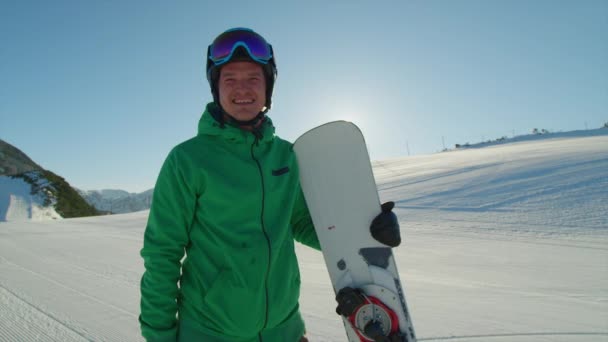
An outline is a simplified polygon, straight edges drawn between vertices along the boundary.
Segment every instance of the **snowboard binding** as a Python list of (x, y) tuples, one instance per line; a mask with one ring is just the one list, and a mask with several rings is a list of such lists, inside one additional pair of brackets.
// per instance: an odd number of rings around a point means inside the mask
[(338, 304), (336, 311), (338, 314), (346, 318), (362, 342), (408, 342), (407, 337), (399, 331), (399, 324), (397, 314), (375, 297), (366, 295), (359, 289), (354, 289), (350, 287), (345, 287), (339, 291), (336, 297)]

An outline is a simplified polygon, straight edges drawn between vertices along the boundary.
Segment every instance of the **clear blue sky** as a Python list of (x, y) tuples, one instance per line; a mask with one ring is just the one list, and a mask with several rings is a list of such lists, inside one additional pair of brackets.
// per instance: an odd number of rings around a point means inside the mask
[(251, 27), (266, 37), (275, 47), (279, 72), (271, 115), (280, 136), (291, 141), (307, 130), (328, 121), (344, 119), (357, 123), (365, 134), (372, 159), (377, 160), (408, 155), (432, 153), (457, 144), (528, 133), (534, 128), (562, 131), (599, 127), (608, 121), (608, 1), (576, 0), (388, 1), (176, 1), (5, 1), (0, 2), (0, 138), (18, 147), (45, 168), (65, 177), (70, 184), (85, 190), (116, 188), (137, 192), (152, 188), (165, 156), (174, 145), (195, 135), (198, 119), (211, 96), (204, 72), (206, 47), (222, 30), (237, 26)]

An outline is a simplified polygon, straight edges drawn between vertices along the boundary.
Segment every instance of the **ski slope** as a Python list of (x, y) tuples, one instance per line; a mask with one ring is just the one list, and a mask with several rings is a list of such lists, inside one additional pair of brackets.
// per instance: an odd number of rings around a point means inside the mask
[[(574, 136), (528, 141), (375, 162), (374, 169), (381, 199), (396, 201), (404, 241), (395, 253), (419, 341), (533, 341), (608, 341), (608, 179), (608, 134), (595, 136)], [(0, 341), (141, 341), (137, 319), (139, 312), (139, 281), (144, 268), (139, 253), (148, 212), (40, 222), (29, 221), (0, 223)], [(301, 307), (311, 341), (345, 341), (344, 328), (334, 309), (333, 292), (321, 253), (297, 244), (302, 277)]]

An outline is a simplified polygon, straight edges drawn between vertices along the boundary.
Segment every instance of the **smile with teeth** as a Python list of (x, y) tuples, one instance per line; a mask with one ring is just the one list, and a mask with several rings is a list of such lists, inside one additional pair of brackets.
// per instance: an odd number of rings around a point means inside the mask
[(246, 104), (251, 104), (255, 102), (255, 100), (253, 99), (233, 99), (233, 103), (241, 105)]

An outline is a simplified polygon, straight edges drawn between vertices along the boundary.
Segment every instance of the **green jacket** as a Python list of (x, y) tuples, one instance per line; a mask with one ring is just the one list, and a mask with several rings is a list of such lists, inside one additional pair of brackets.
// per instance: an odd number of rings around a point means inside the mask
[(199, 122), (197, 136), (178, 145), (169, 154), (161, 169), (155, 188), (141, 253), (144, 260), (145, 272), (141, 281), (141, 314), (139, 319), (143, 336), (149, 341), (268, 341), (273, 342), (296, 341), (304, 332), (304, 324), (299, 312), (300, 275), (294, 248), (294, 239), (320, 251), (319, 243), (300, 188), (297, 163), (291, 144), (275, 136), (271, 119), (264, 121), (259, 140), (253, 133), (227, 125), (222, 128), (209, 112), (217, 107), (210, 103)]

